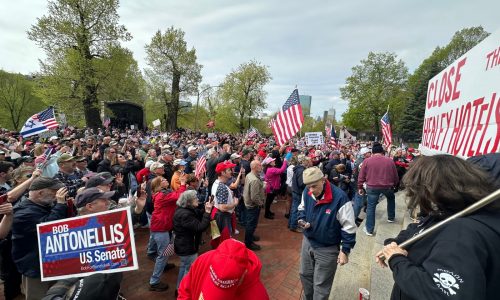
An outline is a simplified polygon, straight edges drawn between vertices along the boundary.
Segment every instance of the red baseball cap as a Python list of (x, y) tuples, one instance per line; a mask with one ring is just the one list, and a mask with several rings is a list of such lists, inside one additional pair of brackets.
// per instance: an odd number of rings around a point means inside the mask
[(229, 161), (223, 161), (225, 162), (218, 163), (215, 170), (217, 174), (218, 174), (225, 170), (225, 169), (232, 168), (236, 166), (236, 164), (232, 163)]
[(233, 239), (226, 240), (216, 249), (217, 255), (213, 255), (209, 268), (209, 276), (206, 276), (201, 287), (201, 292), (200, 296), (207, 300), (214, 299), (234, 299), (234, 298), (238, 292), (239, 287), (245, 278), (250, 264), (248, 251), (243, 243)]

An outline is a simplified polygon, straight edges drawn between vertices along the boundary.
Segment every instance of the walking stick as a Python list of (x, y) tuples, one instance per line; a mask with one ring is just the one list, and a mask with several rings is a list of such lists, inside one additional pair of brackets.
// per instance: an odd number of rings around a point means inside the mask
[[(429, 235), (439, 229), (453, 220), (467, 215), (472, 213), (489, 204), (499, 199), (500, 199), (500, 189), (499, 189), (492, 193), (475, 203), (463, 210), (434, 225), (425, 230), (421, 233), (407, 240), (399, 245), (399, 247), (404, 249), (419, 240)], [(385, 257), (383, 255), (378, 257), (382, 260), (385, 260)]]

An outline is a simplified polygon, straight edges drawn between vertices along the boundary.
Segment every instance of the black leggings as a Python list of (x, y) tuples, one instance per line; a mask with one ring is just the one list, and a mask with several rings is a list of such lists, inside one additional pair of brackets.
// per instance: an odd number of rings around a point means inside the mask
[(267, 215), (271, 214), (270, 207), (271, 209), (271, 205), (275, 197), (276, 197), (277, 191), (272, 191), (274, 192), (269, 193), (266, 195), (265, 208), (265, 215)]

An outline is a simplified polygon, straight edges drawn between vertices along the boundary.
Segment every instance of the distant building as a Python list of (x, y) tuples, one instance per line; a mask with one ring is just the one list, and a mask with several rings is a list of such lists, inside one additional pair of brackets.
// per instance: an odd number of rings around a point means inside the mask
[(326, 123), (328, 119), (328, 111), (324, 111), (323, 116), (323, 122)]
[(305, 95), (299, 95), (299, 101), (302, 107), (302, 111), (304, 116), (310, 116), (312, 97), (313, 96)]
[(328, 112), (328, 117), (330, 120), (335, 122), (336, 120), (336, 110), (332, 108), (333, 109), (329, 109)]

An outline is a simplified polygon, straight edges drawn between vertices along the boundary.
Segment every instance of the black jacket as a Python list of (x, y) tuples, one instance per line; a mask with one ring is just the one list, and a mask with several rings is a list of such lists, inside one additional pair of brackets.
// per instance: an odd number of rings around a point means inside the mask
[(180, 256), (185, 256), (194, 254), (198, 252), (200, 241), (200, 239), (195, 237), (207, 229), (210, 224), (210, 214), (193, 208), (186, 208), (178, 207), (175, 212), (173, 221), (174, 227), (175, 239), (174, 241), (175, 253)]
[(97, 168), (97, 172), (99, 173), (103, 172), (107, 172), (112, 173), (111, 164), (110, 160), (106, 159), (104, 159), (98, 164)]
[(293, 168), (292, 186), (292, 192), (301, 195), (306, 186), (303, 182), (303, 173), (305, 169), (306, 168), (302, 165), (298, 165)]
[(12, 226), (12, 257), (19, 272), (28, 277), (35, 278), (39, 278), (40, 274), (38, 248), (38, 243), (36, 225), (45, 222), (62, 219), (66, 217), (67, 209), (67, 205), (58, 203), (53, 206), (41, 206), (27, 199), (19, 203), (14, 209), (14, 218)]
[[(437, 299), (498, 299), (498, 284), (500, 280), (500, 257), (497, 252), (500, 247), (500, 214), (495, 214), (482, 212), (467, 217), (455, 219), (433, 234), (418, 241), (408, 248), (408, 257), (401, 255), (393, 255), (389, 261), (389, 265), (393, 273), (395, 284), (392, 292), (391, 299), (424, 299), (428, 300)], [(430, 218), (418, 224), (411, 224), (394, 239), (386, 240), (385, 244), (394, 241), (400, 243), (417, 234), (423, 229), (429, 227), (433, 222)]]
[[(231, 154), (226, 152), (226, 153), (218, 155), (220, 156), (216, 158), (212, 158), (208, 160), (207, 159), (206, 168), (207, 168), (206, 172), (209, 182), (209, 188), (211, 188), (213, 184), (217, 178), (216, 170), (216, 166), (217, 164), (226, 160), (229, 160)], [(211, 192), (210, 190), (208, 191)]]

